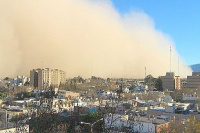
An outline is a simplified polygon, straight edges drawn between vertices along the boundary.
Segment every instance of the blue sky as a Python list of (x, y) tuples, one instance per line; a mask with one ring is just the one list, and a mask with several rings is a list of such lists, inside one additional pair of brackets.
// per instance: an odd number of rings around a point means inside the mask
[(153, 19), (155, 24), (156, 28), (157, 29), (169, 35), (174, 42), (175, 42), (176, 48), (181, 57), (185, 62), (188, 65), (200, 63), (200, 1), (198, 0), (112, 0), (113, 4), (118, 12), (121, 14), (127, 13), (131, 11), (136, 11), (143, 12), (147, 14)]

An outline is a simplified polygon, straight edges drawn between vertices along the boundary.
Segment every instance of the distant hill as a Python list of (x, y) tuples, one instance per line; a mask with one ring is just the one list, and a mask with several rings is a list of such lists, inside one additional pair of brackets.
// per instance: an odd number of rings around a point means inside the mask
[(190, 66), (194, 72), (200, 72), (200, 64), (194, 64), (196, 65), (192, 65)]

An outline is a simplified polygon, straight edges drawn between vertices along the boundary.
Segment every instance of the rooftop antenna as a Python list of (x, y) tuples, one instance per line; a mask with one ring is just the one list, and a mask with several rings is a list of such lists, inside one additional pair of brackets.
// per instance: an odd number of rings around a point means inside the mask
[(43, 59), (42, 61), (42, 70), (43, 68)]
[(91, 56), (91, 76), (93, 76), (93, 60)]
[(146, 77), (146, 66), (145, 68), (145, 79)]
[(178, 76), (180, 76), (179, 73), (179, 56), (178, 59)]
[(126, 77), (125, 70), (125, 64), (124, 67), (124, 79)]
[(171, 45), (170, 47), (170, 73), (171, 71)]

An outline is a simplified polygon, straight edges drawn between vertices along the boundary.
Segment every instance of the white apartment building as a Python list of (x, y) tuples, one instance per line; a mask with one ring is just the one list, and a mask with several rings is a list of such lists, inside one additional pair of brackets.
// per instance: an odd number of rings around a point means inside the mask
[(65, 83), (66, 79), (66, 73), (64, 71), (56, 69), (52, 69), (48, 68), (43, 69), (39, 68), (40, 69), (34, 69), (30, 71), (30, 84), (36, 88), (41, 89), (46, 89), (52, 85), (52, 86), (57, 87), (61, 84), (64, 83)]

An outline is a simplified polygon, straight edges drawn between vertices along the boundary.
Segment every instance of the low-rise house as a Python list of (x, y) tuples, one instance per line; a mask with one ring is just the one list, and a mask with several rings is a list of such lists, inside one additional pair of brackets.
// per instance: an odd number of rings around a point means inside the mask
[(191, 94), (193, 95), (183, 95), (183, 101), (186, 103), (193, 103), (193, 104), (197, 103), (198, 99), (195, 95)]
[(18, 100), (12, 101), (11, 105), (15, 106), (26, 107), (30, 105), (32, 105), (32, 104), (34, 100), (33, 98), (29, 98), (31, 99)]
[(77, 93), (69, 91), (63, 90), (59, 90), (57, 94), (58, 94), (58, 98), (60, 99), (71, 98), (69, 99), (73, 98), (71, 99), (79, 97), (79, 93)]
[[(174, 118), (179, 121), (179, 120), (186, 119), (190, 117), (190, 115), (186, 115), (182, 113), (182, 114), (173, 113), (162, 111), (164, 110), (155, 110), (149, 109), (147, 112), (147, 116), (154, 116), (155, 117), (159, 116), (164, 115), (168, 116), (170, 120), (173, 120)], [(197, 121), (198, 119), (199, 121), (200, 117), (198, 114), (194, 114)]]
[(0, 112), (0, 133), (1, 133), (2, 130), (1, 129), (10, 128), (15, 127), (15, 123), (14, 123), (10, 121), (14, 116), (18, 115), (18, 116), (22, 114), (22, 112), (16, 111), (1, 110)]
[(122, 89), (124, 93), (129, 93), (129, 88), (124, 88)]
[(147, 133), (151, 132), (152, 133), (157, 133), (162, 131), (163, 129), (168, 130), (169, 126), (169, 122), (163, 119), (158, 119), (154, 117), (155, 118), (145, 117), (134, 117), (126, 115), (108, 114), (105, 118), (105, 124), (106, 128), (112, 127), (111, 128), (114, 130), (120, 130), (124, 128), (130, 132), (134, 132)]
[(137, 106), (142, 106), (146, 104), (146, 102), (142, 100), (140, 100), (137, 96), (136, 99), (133, 99), (134, 105)]

